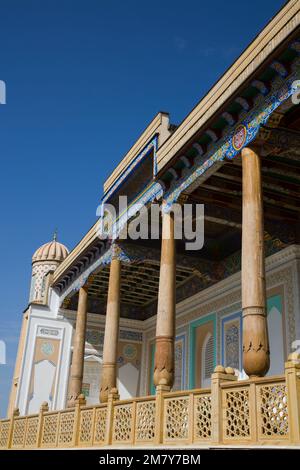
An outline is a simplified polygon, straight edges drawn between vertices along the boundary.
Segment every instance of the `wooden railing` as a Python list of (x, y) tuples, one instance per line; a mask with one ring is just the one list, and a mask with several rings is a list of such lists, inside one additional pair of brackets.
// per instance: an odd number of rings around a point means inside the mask
[(84, 396), (80, 397), (74, 408), (58, 411), (47, 411), (47, 404), (43, 404), (38, 415), (19, 416), (17, 409), (10, 419), (0, 420), (0, 449), (13, 449), (84, 447), (115, 445), (147, 445), (174, 444), (178, 445), (195, 444), (224, 445), (247, 444), (300, 444), (300, 365), (291, 355), (285, 369), (285, 375), (237, 381), (233, 369), (217, 366), (212, 376), (211, 389), (202, 389), (178, 392), (167, 392), (160, 386), (154, 396), (119, 401), (115, 390), (111, 393), (107, 404), (95, 406), (85, 406)]

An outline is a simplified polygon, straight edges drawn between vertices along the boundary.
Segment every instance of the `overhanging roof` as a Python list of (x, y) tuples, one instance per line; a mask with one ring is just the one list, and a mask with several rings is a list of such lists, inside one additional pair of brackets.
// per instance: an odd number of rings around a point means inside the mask
[(300, 0), (290, 0), (267, 25), (236, 61), (183, 121), (165, 143), (157, 152), (157, 158), (158, 172), (161, 172), (170, 161), (207, 122), (237, 90), (240, 86), (250, 78), (253, 74), (286, 39), (291, 34), (299, 27), (300, 21)]
[[(163, 137), (158, 148), (157, 157), (158, 171), (163, 172), (164, 168), (167, 168), (170, 162), (184, 147), (190, 140), (224, 105), (236, 92), (239, 87), (249, 79), (272, 54), (300, 25), (300, 0), (290, 0), (278, 13), (216, 84), (191, 112), (175, 131), (168, 134), (169, 119), (167, 114), (159, 113), (150, 124), (105, 183), (105, 192), (109, 190), (130, 164), (138, 153), (159, 128), (163, 128)], [(58, 280), (72, 265), (78, 258), (93, 242), (97, 237), (96, 225), (88, 232), (55, 272), (53, 281), (54, 285)]]

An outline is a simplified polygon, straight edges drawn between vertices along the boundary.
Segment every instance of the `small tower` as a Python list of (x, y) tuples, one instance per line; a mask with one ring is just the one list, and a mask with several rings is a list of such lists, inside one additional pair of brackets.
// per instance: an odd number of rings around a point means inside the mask
[(49, 273), (52, 273), (69, 254), (69, 250), (62, 244), (57, 241), (57, 235), (55, 231), (53, 240), (43, 245), (37, 249), (32, 258), (32, 273), (30, 293), (30, 297), (29, 302), (32, 302), (44, 304), (46, 302), (47, 292), (47, 280), (49, 280)]

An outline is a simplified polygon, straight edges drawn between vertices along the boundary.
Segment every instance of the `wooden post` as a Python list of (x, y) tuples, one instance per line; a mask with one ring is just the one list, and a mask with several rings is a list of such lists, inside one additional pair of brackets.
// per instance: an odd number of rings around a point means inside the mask
[(77, 446), (79, 441), (80, 425), (80, 417), (81, 407), (86, 405), (86, 402), (84, 394), (79, 394), (79, 395), (75, 401), (75, 410), (73, 430), (72, 442), (72, 446), (75, 447)]
[(243, 364), (245, 372), (250, 377), (264, 376), (269, 368), (270, 362), (270, 358), (266, 311), (265, 265), (264, 252), (263, 202), (261, 179), (260, 159), (256, 152), (249, 148), (244, 148), (241, 153), (242, 157), (243, 179), (243, 211), (242, 234), (242, 299), (243, 321)]
[(79, 293), (78, 308), (77, 313), (73, 352), (71, 369), (70, 386), (69, 385), (68, 407), (74, 407), (75, 403), (82, 391), (82, 384), (84, 365), (85, 338), (86, 334), (87, 310), (88, 290), (86, 286), (79, 289)]
[(154, 443), (157, 445), (163, 443), (164, 421), (164, 400), (163, 395), (164, 393), (169, 391), (169, 386), (165, 385), (157, 385), (156, 390), (156, 397), (155, 420), (155, 434)]
[(135, 399), (132, 404), (132, 440), (131, 444), (134, 445), (135, 443), (136, 426), (137, 412), (137, 402)]
[(43, 417), (44, 413), (49, 411), (48, 403), (45, 400), (40, 407), (38, 424), (37, 437), (36, 442), (36, 446), (37, 448), (41, 447), (42, 438), (43, 426)]
[(288, 360), (285, 364), (285, 372), (287, 392), (288, 416), (289, 432), (290, 442), (299, 445), (300, 443), (300, 354), (294, 352), (289, 355)]
[(112, 442), (113, 432), (114, 408), (114, 402), (118, 400), (119, 400), (120, 396), (119, 396), (117, 388), (113, 388), (109, 391), (108, 395), (107, 406), (107, 414), (106, 427), (105, 440), (104, 445), (111, 445)]
[(113, 258), (111, 262), (110, 270), (108, 294), (104, 340), (102, 374), (100, 392), (100, 402), (104, 403), (108, 401), (108, 396), (111, 389), (117, 389), (117, 355), (119, 328), (120, 306), (120, 293), (121, 271), (121, 263), (119, 259)]
[(156, 324), (156, 344), (154, 374), (154, 382), (155, 386), (164, 385), (170, 390), (172, 388), (174, 380), (174, 348), (175, 326), (176, 285), (176, 257), (174, 233), (174, 214), (162, 212), (162, 234), (161, 257), (158, 302), (158, 308)]
[(20, 415), (19, 408), (15, 408), (13, 411), (13, 412), (10, 419), (10, 423), (8, 437), (7, 448), (11, 448), (12, 447), (13, 433), (14, 427), (14, 423), (15, 417), (17, 417)]
[(249, 403), (250, 425), (250, 432), (251, 440), (253, 443), (257, 443), (258, 439), (258, 427), (257, 423), (258, 419), (257, 395), (256, 384), (255, 377), (251, 382), (249, 388)]
[(192, 392), (190, 393), (189, 394), (189, 403), (188, 422), (188, 443), (191, 444), (193, 443), (194, 439), (194, 417), (195, 419), (194, 413), (195, 401), (193, 392)]
[(214, 444), (223, 444), (223, 418), (222, 399), (222, 395), (221, 382), (235, 381), (238, 379), (234, 374), (234, 369), (230, 367), (225, 368), (220, 365), (215, 367), (214, 372), (211, 378), (211, 420), (212, 432), (211, 430), (212, 442)]

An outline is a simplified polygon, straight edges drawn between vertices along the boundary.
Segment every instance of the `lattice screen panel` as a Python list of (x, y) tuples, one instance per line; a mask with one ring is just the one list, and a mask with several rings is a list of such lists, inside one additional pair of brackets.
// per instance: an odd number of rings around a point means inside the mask
[(211, 395), (203, 395), (197, 396), (197, 394), (194, 398), (194, 440), (200, 441), (207, 440), (211, 438)]
[(94, 416), (94, 410), (92, 409), (83, 409), (80, 413), (79, 439), (79, 445), (91, 445), (92, 443), (93, 438)]
[(113, 442), (118, 443), (127, 443), (132, 441), (132, 427), (133, 429), (132, 422), (133, 415), (132, 411), (133, 405), (131, 404), (124, 405), (116, 405), (114, 408), (114, 414), (113, 437)]
[(27, 425), (25, 441), (25, 448), (35, 448), (37, 444), (38, 433), (39, 423), (39, 417), (37, 414), (36, 416), (32, 416), (28, 417), (27, 421)]
[(171, 398), (166, 398), (164, 401), (164, 441), (183, 440), (188, 440), (189, 416), (189, 397), (173, 397)]
[(224, 439), (242, 440), (251, 438), (250, 431), (250, 423), (249, 390), (248, 388), (236, 388), (233, 390), (223, 390), (223, 405), (224, 427)]
[(94, 440), (94, 444), (103, 444), (105, 440), (107, 423), (107, 410), (106, 406), (101, 408), (97, 408), (95, 414), (95, 423)]
[(58, 440), (58, 446), (61, 447), (67, 447), (72, 446), (73, 442), (74, 423), (75, 419), (75, 410), (71, 410), (73, 411), (61, 412), (60, 415), (59, 425)]
[(143, 402), (137, 402), (136, 420), (136, 424), (135, 441), (138, 442), (150, 442), (154, 440), (155, 434), (155, 411), (156, 409), (155, 400), (151, 401)]
[(265, 439), (265, 438), (284, 437), (288, 438), (289, 433), (288, 424), (287, 392), (285, 384), (277, 384), (275, 385), (261, 385), (257, 386), (257, 400), (258, 404), (257, 409), (259, 437)]
[(24, 446), (26, 430), (26, 418), (21, 417), (23, 418), (15, 418), (14, 423), (13, 429), (12, 444), (12, 448), (21, 448)]
[(9, 420), (3, 421), (5, 420), (1, 421), (0, 434), (0, 448), (5, 448), (7, 447), (9, 435), (10, 422)]
[(42, 435), (41, 442), (41, 447), (56, 447), (57, 439), (58, 427), (59, 421), (59, 417), (58, 413), (55, 413), (51, 414), (45, 414), (43, 417)]

